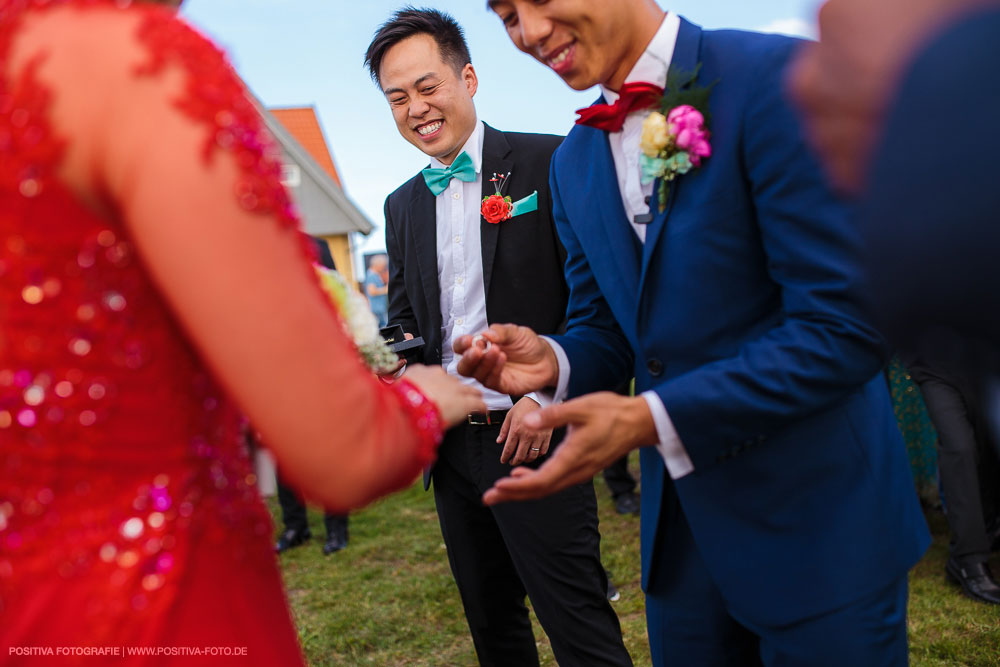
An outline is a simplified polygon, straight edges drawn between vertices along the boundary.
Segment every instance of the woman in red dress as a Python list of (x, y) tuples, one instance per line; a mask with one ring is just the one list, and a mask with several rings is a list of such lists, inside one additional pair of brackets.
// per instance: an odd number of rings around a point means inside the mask
[[(0, 0), (0, 533), (0, 662), (18, 664), (32, 648), (119, 647), (128, 662), (192, 664), (191, 648), (243, 654), (243, 664), (293, 665), (302, 661), (270, 543), (273, 530), (240, 441), (241, 414), (247, 415), (272, 448), (288, 478), (330, 511), (344, 512), (407, 485), (432, 458), (442, 429), (483, 408), (480, 397), (435, 369), (412, 367), (403, 382), (384, 386), (364, 367), (312, 273), (311, 252), (281, 181), (278, 153), (235, 74), (215, 47), (162, 4), (111, 0)], [(131, 654), (135, 647), (151, 647), (161, 655), (143, 659)]]

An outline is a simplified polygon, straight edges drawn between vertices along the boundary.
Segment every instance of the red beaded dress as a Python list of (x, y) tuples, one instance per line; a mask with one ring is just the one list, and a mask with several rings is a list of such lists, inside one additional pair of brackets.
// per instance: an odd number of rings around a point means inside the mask
[[(176, 298), (177, 260), (196, 268), (218, 225), (273, 235), (276, 259), (254, 271), (271, 271), (278, 285), (315, 284), (292, 204), (280, 184), (280, 161), (252, 103), (219, 51), (166, 8), (117, 0), (0, 0), (0, 497), (0, 664), (38, 664), (25, 650), (64, 647), (152, 647), (155, 657), (74, 658), (83, 664), (201, 664), (189, 649), (213, 649), (205, 664), (220, 664), (220, 653), (245, 654), (240, 664), (293, 665), (302, 661), (271, 546), (273, 530), (241, 442), (241, 412), (246, 412), (271, 441), (295, 416), (254, 414), (260, 380), (234, 381), (226, 349), (241, 350), (240, 328), (212, 309), (201, 311)], [(351, 447), (329, 434), (330, 446), (369, 454), (351, 468), (368, 487), (350, 496), (354, 505), (409, 483), (432, 456), (440, 434), (437, 411), (408, 382), (385, 388), (362, 366), (319, 288), (282, 295), (306, 342), (313, 329), (330, 330), (314, 364), (328, 367), (314, 392), (325, 393)], [(141, 55), (129, 72), (136, 91), (91, 72), (85, 107), (100, 109), (109, 126), (62, 134), (55, 121), (63, 78), (67, 89), (120, 40), (123, 56)], [(127, 160), (118, 174), (95, 167), (93, 200), (80, 195), (90, 163), (74, 186), (64, 178), (77, 141), (98, 144), (92, 162)], [(173, 224), (193, 228), (190, 257), (170, 260)], [(116, 95), (149, 95), (151, 128)], [(190, 143), (167, 136), (183, 123), (198, 133), (200, 149), (178, 156)], [(295, 395), (309, 375), (290, 363), (287, 392)], [(157, 87), (172, 82), (170, 112), (156, 111)], [(258, 361), (299, 345), (292, 330)], [(149, 137), (150, 154), (120, 139), (137, 133)], [(279, 250), (294, 238), (296, 267)], [(230, 280), (225, 253), (218, 253), (220, 280)], [(78, 25), (85, 54), (71, 56)], [(232, 346), (210, 340), (217, 330), (232, 338)], [(283, 311), (261, 319), (263, 329), (285, 316)], [(50, 23), (65, 33), (47, 41)], [(167, 163), (173, 171), (143, 176)], [(46, 44), (56, 44), (50, 68)], [(218, 316), (217, 328), (200, 322)]]

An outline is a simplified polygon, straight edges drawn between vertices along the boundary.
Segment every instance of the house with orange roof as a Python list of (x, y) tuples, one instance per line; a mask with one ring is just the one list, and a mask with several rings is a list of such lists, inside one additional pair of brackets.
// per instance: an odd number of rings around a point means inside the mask
[(356, 284), (353, 262), (352, 234), (356, 232), (367, 235), (375, 226), (344, 193), (340, 177), (314, 106), (262, 109), (265, 123), (280, 145), (284, 157), (283, 182), (291, 193), (301, 215), (304, 231), (327, 241), (338, 269), (352, 284)]

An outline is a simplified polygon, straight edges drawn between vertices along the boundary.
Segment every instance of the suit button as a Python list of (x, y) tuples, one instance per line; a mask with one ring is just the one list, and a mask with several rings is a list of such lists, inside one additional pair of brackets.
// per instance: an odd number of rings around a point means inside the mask
[(651, 376), (658, 377), (662, 374), (664, 369), (663, 365), (661, 361), (655, 358), (648, 360), (647, 365), (647, 369)]

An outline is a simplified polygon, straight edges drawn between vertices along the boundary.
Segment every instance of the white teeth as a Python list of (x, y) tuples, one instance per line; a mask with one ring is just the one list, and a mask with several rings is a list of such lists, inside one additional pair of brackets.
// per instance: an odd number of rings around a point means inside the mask
[(439, 130), (442, 126), (442, 122), (438, 121), (421, 127), (417, 130), (420, 135), (425, 136), (433, 133)]
[(569, 54), (570, 49), (568, 47), (554, 57), (549, 60), (550, 64), (554, 66), (558, 65), (565, 61)]

